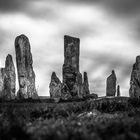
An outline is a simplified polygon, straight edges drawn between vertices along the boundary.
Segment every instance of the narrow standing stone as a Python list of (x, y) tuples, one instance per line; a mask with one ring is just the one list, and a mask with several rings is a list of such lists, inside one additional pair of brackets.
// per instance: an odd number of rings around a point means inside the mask
[(55, 72), (53, 72), (51, 78), (51, 82), (49, 86), (50, 90), (50, 97), (53, 98), (60, 98), (61, 96), (61, 92), (62, 84), (58, 77), (57, 77)]
[(89, 95), (90, 93), (89, 88), (88, 77), (86, 72), (84, 72), (84, 79), (82, 87), (83, 85), (83, 91), (82, 92), (83, 96)]
[(28, 39), (25, 35), (21, 35), (17, 37), (16, 36), (15, 42), (16, 58), (17, 68), (18, 76), (19, 86), (18, 97), (21, 98), (27, 99), (28, 98), (38, 98), (38, 97), (35, 85), (35, 74), (33, 68), (33, 63), (31, 51), (30, 44)]
[(136, 59), (136, 61), (134, 65), (133, 64), (132, 74), (131, 72), (130, 86), (129, 93), (130, 97), (135, 97), (140, 98), (140, 56), (137, 56)]
[(117, 95), (119, 98), (120, 94), (120, 86), (118, 84), (117, 89)]
[(106, 96), (115, 96), (116, 90), (116, 82), (117, 78), (116, 80), (116, 75), (113, 69), (112, 72), (112, 73), (107, 79), (106, 85), (107, 83), (106, 88)]
[(11, 99), (15, 99), (16, 84), (16, 79), (15, 68), (12, 57), (13, 56), (9, 55), (6, 57), (5, 66), (4, 72), (5, 70), (4, 74), (5, 72), (4, 81), (4, 90), (5, 98), (11, 100)]

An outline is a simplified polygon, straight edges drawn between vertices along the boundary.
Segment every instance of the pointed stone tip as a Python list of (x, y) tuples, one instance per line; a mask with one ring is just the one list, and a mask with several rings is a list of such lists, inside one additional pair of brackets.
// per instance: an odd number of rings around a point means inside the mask
[(116, 71), (112, 70), (112, 74), (115, 74), (115, 72)]
[(136, 57), (136, 63), (140, 63), (140, 55)]
[(80, 41), (80, 39), (79, 38), (68, 35), (64, 35), (64, 40), (67, 39), (74, 39)]
[(5, 57), (8, 58), (12, 58), (12, 56), (13, 55), (9, 54)]
[(84, 72), (84, 76), (87, 76), (87, 72)]
[(12, 55), (10, 54), (9, 53), (6, 57), (6, 61), (12, 61)]
[(56, 77), (56, 73), (54, 72), (52, 72), (52, 77)]

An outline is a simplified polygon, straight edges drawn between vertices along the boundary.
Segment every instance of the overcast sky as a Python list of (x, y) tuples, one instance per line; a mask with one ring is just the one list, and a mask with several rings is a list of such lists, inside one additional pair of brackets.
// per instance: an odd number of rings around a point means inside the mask
[(14, 43), (15, 37), (21, 34), (27, 35), (30, 41), (34, 64), (34, 68), (36, 75), (36, 84), (39, 95), (49, 95), (49, 85), (51, 74), (54, 70), (60, 79), (62, 79), (62, 67), (64, 59), (63, 53), (64, 45), (63, 39), (65, 34), (80, 38), (80, 71), (82, 72), (86, 71), (88, 74), (91, 93), (96, 93), (100, 96), (105, 95), (106, 79), (111, 73), (112, 69), (116, 70), (117, 82), (121, 87), (121, 94), (128, 96), (130, 76), (132, 66), (135, 61), (135, 57), (140, 54), (140, 0), (23, 0), (0, 0), (0, 66), (3, 67), (4, 65), (5, 58), (8, 53), (12, 54), (15, 62), (15, 52)]

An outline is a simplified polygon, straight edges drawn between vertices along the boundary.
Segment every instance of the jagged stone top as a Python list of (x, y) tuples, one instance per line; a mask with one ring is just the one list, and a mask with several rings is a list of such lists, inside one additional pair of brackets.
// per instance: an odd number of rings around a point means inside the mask
[(136, 59), (136, 63), (140, 63), (140, 56), (137, 56)]
[(88, 79), (87, 72), (84, 72), (84, 81), (87, 81)]
[(112, 70), (112, 72), (110, 76), (108, 76), (107, 80), (109, 80), (111, 78), (115, 78), (116, 80), (116, 75), (114, 70)]
[(113, 76), (115, 73), (115, 71), (113, 69), (112, 72)]
[(8, 54), (6, 58), (5, 64), (5, 68), (10, 67), (10, 66), (13, 67), (14, 66), (13, 62), (12, 55)]
[(55, 81), (57, 83), (61, 83), (61, 82), (58, 77), (57, 77), (55, 72), (52, 72), (51, 81)]
[(78, 38), (67, 35), (64, 35), (64, 40), (67, 40), (68, 42), (77, 41), (75, 42), (80, 42), (80, 39)]

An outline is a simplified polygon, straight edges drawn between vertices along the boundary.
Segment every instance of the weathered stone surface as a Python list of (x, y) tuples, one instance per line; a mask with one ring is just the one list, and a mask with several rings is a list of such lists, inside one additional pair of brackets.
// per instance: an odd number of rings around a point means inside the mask
[(116, 90), (116, 82), (117, 78), (116, 80), (116, 75), (114, 71), (115, 70), (113, 70), (111, 75), (107, 78), (106, 85), (106, 96), (115, 96)]
[[(79, 38), (76, 38), (68, 36), (64, 36), (64, 56), (63, 73), (63, 87), (67, 88), (68, 91), (66, 92), (70, 93), (71, 96), (78, 96), (80, 89), (79, 85), (81, 81), (79, 81), (79, 79), (81, 80), (81, 75), (79, 73), (79, 46), (80, 42)], [(63, 94), (63, 89), (62, 92)]]
[(118, 84), (117, 89), (117, 95), (119, 98), (120, 94), (120, 86)]
[(132, 74), (131, 72), (130, 86), (129, 93), (130, 97), (135, 97), (139, 98), (140, 96), (140, 56), (137, 56), (136, 59), (136, 61), (134, 65), (133, 64)]
[(49, 86), (50, 90), (50, 97), (53, 98), (60, 98), (61, 96), (62, 83), (61, 82), (58, 77), (57, 77), (55, 72), (53, 72), (51, 77), (51, 81)]
[(30, 44), (28, 39), (25, 35), (21, 35), (17, 37), (16, 36), (15, 43), (16, 57), (17, 69), (19, 85), (18, 97), (21, 98), (27, 99), (28, 98), (38, 98), (38, 97), (35, 85), (35, 74), (33, 68), (33, 63), (31, 51)]
[(62, 99), (67, 100), (72, 98), (71, 93), (70, 95), (69, 89), (65, 83), (62, 83), (62, 91), (61, 89), (62, 93)]
[(84, 80), (82, 86), (83, 90), (82, 91), (82, 95), (85, 96), (89, 95), (90, 93), (89, 88), (88, 77), (86, 72), (84, 72)]
[(6, 58), (5, 64), (5, 68), (3, 73), (5, 73), (4, 76), (5, 74), (4, 79), (4, 93), (5, 99), (9, 100), (14, 99), (15, 99), (16, 84), (16, 79), (15, 68), (11, 54), (10, 56), (9, 54)]
[(0, 68), (0, 98), (3, 99), (4, 99), (4, 86), (5, 72), (5, 68)]

